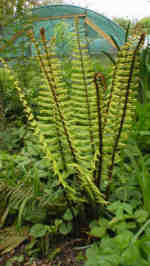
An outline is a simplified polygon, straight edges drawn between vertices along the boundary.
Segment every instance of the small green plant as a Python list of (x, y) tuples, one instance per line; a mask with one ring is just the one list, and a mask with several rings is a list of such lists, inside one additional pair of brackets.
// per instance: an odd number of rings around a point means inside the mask
[(146, 211), (150, 212), (150, 206), (149, 187), (150, 183), (149, 179), (149, 175), (150, 163), (149, 157), (146, 153), (146, 155), (143, 155), (137, 146), (136, 143), (132, 142), (132, 150), (134, 146), (134, 155), (131, 149), (131, 146), (128, 146), (128, 150), (127, 150), (129, 161), (130, 159), (130, 165), (131, 169), (134, 169), (134, 173), (132, 170), (132, 172), (137, 180), (140, 187), (143, 195), (144, 207)]
[[(147, 247), (147, 251), (144, 246), (142, 248), (142, 245), (144, 245), (148, 247), (149, 244), (149, 239), (147, 238), (141, 238), (141, 240), (137, 240), (133, 241), (134, 237), (133, 233), (130, 230), (126, 230), (121, 232), (114, 238), (107, 237), (107, 236), (103, 238), (101, 242), (95, 243), (92, 246), (86, 253), (87, 257), (87, 262), (84, 264), (87, 266), (93, 266), (91, 265), (100, 266), (127, 266), (125, 265), (132, 266), (148, 266), (150, 262), (149, 259), (149, 250)], [(143, 253), (144, 250), (144, 255)]]
[[(138, 265), (149, 265), (149, 250), (148, 245), (149, 242), (148, 231), (146, 231), (149, 227), (150, 224), (149, 213), (141, 208), (135, 211), (133, 205), (129, 203), (123, 203), (120, 201), (116, 201), (111, 204), (108, 207), (110, 217), (106, 219), (101, 217), (97, 220), (93, 221), (90, 225), (90, 229), (89, 235), (97, 239), (86, 252), (87, 259), (85, 265), (88, 266), (92, 265), (99, 266), (103, 265), (112, 266), (123, 266), (127, 265), (131, 266)], [(110, 219), (111, 215), (113, 217)]]
[(141, 55), (141, 59), (140, 76), (140, 85), (139, 98), (141, 103), (148, 103), (150, 98), (150, 86), (149, 88), (150, 80), (150, 49), (149, 44), (147, 47), (142, 50)]

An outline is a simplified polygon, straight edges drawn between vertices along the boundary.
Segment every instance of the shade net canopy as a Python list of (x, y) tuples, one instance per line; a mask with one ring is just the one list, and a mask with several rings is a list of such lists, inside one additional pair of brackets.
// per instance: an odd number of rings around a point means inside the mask
[[(18, 21), (15, 25), (8, 27), (4, 32), (3, 38), (6, 42), (0, 47), (0, 55), (5, 55), (5, 57), (27, 56), (36, 55), (35, 47), (30, 43), (26, 33), (29, 27), (32, 26), (36, 39), (39, 40), (40, 36), (39, 32), (41, 27), (45, 28), (47, 41), (49, 40), (55, 35), (58, 39), (56, 48), (58, 55), (67, 55), (69, 48), (68, 49), (70, 35), (72, 31), (73, 33), (74, 18), (78, 16), (82, 29), (84, 26), (84, 34), (88, 41), (89, 51), (92, 55), (101, 53), (103, 51), (109, 52), (113, 52), (114, 48), (111, 36), (119, 46), (123, 45), (125, 38), (125, 33), (123, 29), (118, 25), (106, 17), (98, 13), (88, 9), (76, 6), (70, 5), (50, 5), (32, 9), (32, 17), (30, 25), (26, 25), (26, 20), (22, 21)], [(7, 42), (13, 42), (13, 48), (12, 51), (8, 45), (7, 49)], [(1, 49), (1, 48), (6, 47), (6, 49)]]

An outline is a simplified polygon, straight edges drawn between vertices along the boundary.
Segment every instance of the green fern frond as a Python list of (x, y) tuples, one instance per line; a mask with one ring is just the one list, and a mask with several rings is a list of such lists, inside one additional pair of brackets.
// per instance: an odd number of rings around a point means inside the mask
[(89, 168), (96, 149), (96, 146), (99, 141), (98, 136), (98, 127), (97, 110), (97, 106), (95, 105), (96, 99), (96, 94), (94, 80), (94, 72), (91, 66), (92, 66), (88, 53), (87, 45), (80, 37), (78, 18), (75, 22), (75, 31), (73, 53), (72, 58), (73, 56), (72, 62), (73, 72), (71, 78), (72, 82), (71, 101), (72, 112), (71, 121), (71, 128), (74, 141), (74, 145), (77, 149), (79, 158), (78, 160), (81, 164), (85, 164)]
[(138, 85), (139, 61), (138, 52), (140, 48), (143, 44), (143, 35), (140, 40), (135, 43), (135, 40), (131, 40), (122, 47), (119, 53), (119, 58), (117, 64), (117, 69), (115, 66), (115, 72), (113, 76), (111, 92), (114, 91), (111, 95), (111, 100), (109, 103), (109, 107), (107, 115), (107, 122), (104, 128), (104, 158), (105, 162), (104, 163), (106, 168), (110, 170), (105, 172), (106, 176), (108, 176), (111, 180), (112, 176), (112, 172), (114, 165), (115, 160), (118, 155), (118, 151), (122, 145), (123, 145), (127, 138), (130, 127), (132, 125), (132, 121), (134, 110), (134, 103), (136, 99), (136, 89)]
[[(71, 79), (72, 81), (71, 104), (72, 109), (71, 124), (71, 128), (73, 137), (74, 145), (78, 151), (77, 157), (78, 159), (78, 164), (76, 167), (79, 171), (78, 175), (78, 179), (83, 182), (79, 185), (84, 189), (91, 199), (99, 202), (103, 202), (102, 196), (98, 189), (98, 185), (101, 174), (102, 168), (102, 142), (103, 144), (102, 135), (102, 120), (101, 113), (102, 115), (103, 97), (103, 93), (96, 86), (94, 78), (94, 73), (91, 62), (89, 57), (88, 52), (87, 46), (85, 42), (81, 37), (79, 30), (79, 24), (78, 19), (75, 19), (75, 26), (74, 43), (72, 59), (72, 63), (73, 71)], [(93, 159), (98, 146), (99, 148), (99, 162), (96, 166), (96, 170), (93, 177)], [(82, 168), (85, 171), (81, 171)]]
[(98, 187), (94, 182), (93, 177), (93, 173), (92, 169), (90, 172), (89, 170), (84, 168), (79, 165), (75, 164), (76, 165), (72, 165), (77, 169), (78, 175), (78, 180), (81, 182), (79, 183), (81, 191), (83, 190), (83, 194), (87, 193), (86, 194), (86, 198), (90, 199), (88, 200), (94, 203), (104, 204), (106, 205), (107, 203), (104, 198), (102, 193), (100, 191)]
[[(69, 185), (68, 185), (63, 176), (62, 171), (67, 176), (71, 175), (73, 169), (69, 167), (69, 163), (76, 162), (76, 157), (72, 143), (72, 138), (70, 137), (70, 133), (68, 129), (69, 104), (68, 99), (67, 92), (65, 91), (65, 87), (60, 79), (60, 65), (53, 50), (46, 45), (45, 38), (42, 33), (43, 42), (45, 53), (43, 56), (41, 52), (37, 42), (35, 40), (33, 34), (30, 33), (30, 36), (37, 50), (38, 56), (41, 66), (42, 70), (44, 74), (47, 85), (40, 89), (39, 94), (39, 102), (41, 107), (41, 111), (38, 117), (38, 124), (40, 129), (43, 133), (49, 145), (48, 146), (52, 156), (53, 168), (54, 172), (59, 178), (60, 183), (65, 189), (71, 193), (74, 198), (76, 193), (74, 189)], [(48, 94), (50, 96), (47, 98)]]
[[(60, 70), (60, 66), (55, 53), (50, 47), (47, 47), (47, 43), (45, 37), (45, 33), (43, 29), (41, 29), (41, 36), (45, 54), (43, 56), (42, 54), (39, 47), (38, 43), (36, 41), (32, 32), (29, 33), (30, 37), (36, 48), (38, 56), (43, 72), (48, 83), (48, 87), (47, 92), (49, 92), (51, 104), (50, 103), (49, 108), (53, 110), (54, 113), (55, 111), (55, 119), (51, 119), (59, 125), (55, 127), (58, 132), (58, 127), (63, 133), (63, 134), (65, 142), (65, 148), (67, 155), (69, 151), (70, 155), (71, 154), (73, 160), (76, 161), (74, 149), (72, 145), (72, 143), (68, 129), (67, 123), (68, 119), (67, 120), (68, 112), (63, 111), (67, 108), (61, 108), (67, 105), (68, 106), (67, 96), (63, 82), (60, 79), (60, 74), (59, 76)], [(44, 100), (43, 96), (41, 96), (40, 101)], [(59, 139), (58, 142), (61, 143), (63, 139)], [(59, 136), (59, 133), (56, 135)], [(63, 148), (63, 143), (62, 146)], [(67, 164), (66, 167), (67, 169)]]

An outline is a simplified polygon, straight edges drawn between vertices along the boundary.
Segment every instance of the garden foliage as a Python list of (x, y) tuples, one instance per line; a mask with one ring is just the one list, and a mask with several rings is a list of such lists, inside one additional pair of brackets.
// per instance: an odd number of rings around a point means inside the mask
[[(23, 227), (23, 237), (18, 233), (18, 242), (12, 245), (9, 238), (0, 248), (2, 254), (14, 248), (27, 238), (31, 238), (29, 250), (34, 253), (34, 246), (47, 257), (55, 235), (79, 235), (84, 228), (86, 236), (96, 241), (87, 251), (87, 261), (85, 265), (104, 266), (134, 266), (137, 259), (140, 265), (148, 265), (149, 239), (149, 194), (149, 161), (146, 150), (149, 139), (145, 143), (140, 136), (149, 136), (149, 123), (147, 118), (144, 126), (142, 123), (143, 115), (146, 116), (148, 105), (142, 110), (141, 102), (137, 104), (137, 93), (139, 85), (140, 57), (139, 53), (144, 41), (144, 34), (140, 38), (128, 40), (119, 50), (110, 80), (106, 83), (102, 73), (95, 73), (92, 60), (88, 52), (87, 44), (82, 34), (78, 19), (75, 19), (71, 45), (72, 54), (70, 59), (71, 65), (69, 75), (64, 73), (65, 67), (56, 55), (56, 41), (55, 36), (49, 43), (45, 37), (45, 30), (41, 28), (39, 42), (35, 39), (32, 31), (28, 32), (28, 36), (35, 47), (38, 55), (21, 66), (26, 75), (22, 76), (16, 64), (10, 67), (2, 60), (3, 67), (0, 74), (1, 109), (6, 120), (0, 134), (0, 145), (1, 149), (0, 160), (0, 200), (2, 204), (0, 210), (0, 227), (13, 224), (11, 228), (14, 233), (14, 224), (18, 230)], [(7, 126), (10, 117), (15, 126), (13, 129)], [(19, 104), (19, 119), (16, 114), (17, 104)], [(135, 123), (135, 109), (137, 105), (137, 120)], [(3, 234), (0, 238), (1, 244), (4, 238)], [(14, 120), (10, 114), (15, 114)], [(8, 143), (5, 147), (2, 142)], [(28, 71), (30, 65), (32, 71)]]

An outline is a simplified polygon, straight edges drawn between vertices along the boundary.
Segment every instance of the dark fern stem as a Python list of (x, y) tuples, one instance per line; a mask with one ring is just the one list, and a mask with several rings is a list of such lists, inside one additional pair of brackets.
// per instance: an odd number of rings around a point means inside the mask
[(75, 22), (76, 32), (77, 40), (80, 56), (81, 67), (83, 76), (84, 86), (86, 95), (87, 109), (88, 113), (89, 127), (89, 131), (91, 143), (93, 155), (94, 153), (94, 147), (93, 142), (94, 144), (94, 139), (92, 129), (92, 124), (91, 113), (88, 94), (88, 89), (86, 77), (86, 72), (84, 68), (84, 61), (83, 56), (81, 50), (80, 35), (78, 26), (79, 24), (78, 22), (78, 18), (75, 18)]
[(128, 41), (129, 33), (131, 25), (131, 21), (130, 20), (127, 26), (127, 28), (125, 34), (125, 42), (127, 42)]
[(114, 166), (115, 158), (116, 153), (119, 141), (123, 127), (124, 122), (125, 120), (127, 108), (129, 94), (130, 90), (130, 86), (132, 79), (134, 68), (135, 61), (136, 59), (136, 55), (139, 49), (139, 48), (145, 37), (145, 34), (142, 34), (140, 39), (134, 52), (131, 65), (129, 76), (127, 87), (126, 91), (125, 100), (123, 111), (120, 123), (120, 126), (116, 138), (112, 154), (111, 164), (108, 171), (108, 177), (110, 182), (109, 183), (107, 189), (107, 198), (108, 198), (110, 190), (110, 184), (112, 179), (112, 175)]
[(102, 171), (103, 155), (103, 140), (102, 123), (102, 112), (100, 102), (101, 102), (100, 99), (101, 96), (100, 95), (99, 87), (98, 82), (98, 74), (100, 73), (96, 73), (94, 77), (94, 81), (96, 89), (97, 105), (98, 122), (99, 136), (99, 155), (97, 167), (96, 179), (96, 183), (97, 187), (100, 187), (101, 183)]
[(103, 94), (106, 90), (107, 89), (105, 77), (101, 72), (97, 72), (96, 75), (96, 80), (99, 80), (100, 85), (102, 86), (103, 92)]
[(88, 30), (88, 26), (85, 20), (88, 15), (87, 10), (85, 12), (84, 24), (85, 32), (85, 37), (87, 45), (88, 53), (90, 55), (89, 43), (90, 44), (88, 36), (89, 35)]
[(116, 62), (115, 68), (113, 74), (112, 80), (114, 80), (112, 82), (111, 89), (108, 102), (106, 108), (106, 116), (105, 116), (103, 128), (104, 128), (107, 122), (107, 114), (108, 114), (111, 102), (114, 89), (114, 84), (115, 86), (114, 81), (115, 79), (118, 66), (118, 65)]
[[(67, 170), (68, 166), (67, 168), (67, 163), (65, 159), (65, 156), (63, 146), (61, 139), (61, 136), (59, 128), (56, 122), (56, 131), (58, 142), (59, 148), (62, 156), (61, 157), (64, 168), (64, 170)], [(56, 117), (54, 118), (57, 119)], [(56, 112), (55, 115), (56, 116)]]

